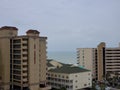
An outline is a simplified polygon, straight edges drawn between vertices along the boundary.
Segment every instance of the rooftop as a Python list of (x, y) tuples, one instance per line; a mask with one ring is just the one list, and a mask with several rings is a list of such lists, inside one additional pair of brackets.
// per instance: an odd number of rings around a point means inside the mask
[(64, 65), (65, 66), (63, 66), (59, 68), (60, 67), (53, 69), (48, 70), (51, 72), (62, 73), (70, 74), (75, 73), (85, 72), (90, 71), (76, 66), (72, 67)]
[[(55, 72), (55, 73), (66, 73), (66, 74), (72, 74), (72, 73), (80, 73), (80, 72), (86, 72), (89, 71), (89, 70), (82, 68), (78, 66), (75, 66), (70, 64), (63, 64), (63, 63), (60, 63), (61, 64), (63, 65), (59, 67), (59, 66), (54, 69), (50, 69), (49, 72)], [(52, 67), (56, 67), (54, 65), (52, 65), (52, 63), (49, 63), (54, 60), (48, 60), (47, 66), (48, 65), (48, 67), (51, 67), (52, 66)], [(58, 62), (59, 63), (59, 62)]]
[(0, 28), (0, 30), (18, 30), (18, 28), (10, 26), (4, 26)]
[(26, 33), (28, 34), (29, 33), (39, 34), (40, 32), (39, 31), (30, 29), (30, 31), (29, 29)]

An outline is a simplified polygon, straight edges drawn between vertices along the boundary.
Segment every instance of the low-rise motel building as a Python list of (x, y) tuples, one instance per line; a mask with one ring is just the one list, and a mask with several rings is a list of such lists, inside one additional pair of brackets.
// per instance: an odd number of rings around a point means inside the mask
[(86, 88), (90, 88), (92, 85), (92, 78), (91, 71), (84, 69), (74, 65), (69, 64), (65, 64), (52, 60), (48, 60), (47, 64), (48, 68), (47, 79), (48, 85), (51, 85), (52, 89), (53, 88), (59, 89), (63, 87), (67, 89), (65, 90), (78, 90)]

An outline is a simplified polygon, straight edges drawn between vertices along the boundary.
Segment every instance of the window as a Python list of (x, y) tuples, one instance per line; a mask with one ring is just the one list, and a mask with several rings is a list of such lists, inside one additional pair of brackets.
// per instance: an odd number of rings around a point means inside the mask
[(21, 40), (19, 39), (15, 40), (13, 40), (13, 43), (21, 43)]
[(15, 69), (21, 69), (21, 66), (15, 65), (12, 67)]
[(70, 80), (71, 84), (73, 81), (74, 80)]
[(14, 75), (13, 78), (19, 80), (21, 80), (21, 76), (18, 76)]
[(53, 74), (50, 75), (53, 76)]
[(27, 57), (28, 55), (27, 54), (23, 54), (23, 57)]
[(77, 75), (74, 76), (77, 77)]
[(23, 68), (27, 68), (27, 65), (23, 65)]
[(90, 85), (90, 83), (87, 84)]
[(21, 57), (21, 55), (14, 55), (13, 58), (16, 59), (20, 59)]
[(21, 45), (13, 45), (13, 48), (21, 48)]
[(28, 49), (23, 49), (23, 51), (28, 51)]
[(57, 75), (54, 76), (57, 77)]
[(23, 60), (23, 62), (27, 62), (27, 58), (26, 60)]
[(73, 86), (70, 86), (70, 88), (73, 88)]
[(25, 41), (29, 40), (26, 38), (21, 39), (24, 41)]
[(27, 46), (27, 44), (23, 44), (23, 46)]
[(13, 73), (16, 74), (21, 74), (21, 71), (13, 70)]
[(14, 60), (13, 63), (16, 64), (21, 64), (21, 61), (19, 60)]
[(14, 81), (12, 82), (21, 83), (21, 81), (12, 80)]
[(84, 86), (87, 86), (87, 84), (84, 84)]
[(66, 76), (66, 79), (68, 79), (68, 76)]
[(51, 76), (49, 75), (51, 74), (47, 73), (48, 76)]
[(68, 82), (68, 80), (65, 81)]
[(27, 84), (28, 82), (29, 81), (24, 81), (23, 84)]
[(27, 73), (27, 71), (23, 71), (23, 73)]
[(13, 53), (21, 53), (21, 50), (14, 50)]
[(27, 78), (27, 76), (23, 76), (23, 78)]

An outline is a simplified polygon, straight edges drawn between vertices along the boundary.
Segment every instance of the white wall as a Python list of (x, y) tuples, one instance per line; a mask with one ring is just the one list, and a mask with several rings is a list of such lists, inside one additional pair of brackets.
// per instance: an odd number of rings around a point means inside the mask
[(74, 80), (73, 81), (73, 90), (82, 89), (82, 88), (91, 87), (92, 85), (92, 79), (91, 72), (82, 72), (80, 73), (72, 74), (70, 75), (70, 79)]

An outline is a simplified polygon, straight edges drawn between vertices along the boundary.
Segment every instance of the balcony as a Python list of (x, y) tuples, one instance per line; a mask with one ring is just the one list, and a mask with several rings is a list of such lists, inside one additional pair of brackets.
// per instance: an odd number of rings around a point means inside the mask
[(25, 44), (29, 42), (27, 40), (23, 40), (25, 41), (22, 41), (22, 43), (26, 43)]
[(29, 47), (25, 46), (22, 46), (22, 49), (27, 49)]
[(28, 54), (28, 52), (27, 51), (23, 51), (22, 55), (23, 54)]
[(23, 78), (23, 82), (27, 82), (29, 80), (27, 78)]
[(14, 63), (13, 68), (14, 69), (22, 70), (21, 69), (21, 65), (15, 65)]
[(51, 86), (47, 85), (44, 87), (40, 87), (40, 89), (38, 90), (50, 90), (51, 88)]
[(25, 68), (24, 66), (23, 71), (27, 71), (28, 70), (26, 66)]
[(21, 55), (13, 55), (13, 58), (16, 59), (21, 59)]
[(28, 59), (28, 57), (24, 57), (21, 59), (26, 60)]
[(23, 65), (28, 65), (27, 62), (23, 62)]
[(21, 63), (21, 61), (19, 60), (13, 60), (13, 64), (16, 65), (20, 65)]
[(24, 73), (21, 75), (26, 76), (27, 76), (27, 73)]
[(14, 50), (16, 47), (16, 49), (21, 48), (21, 45), (17, 44), (19, 45), (13, 45)]

